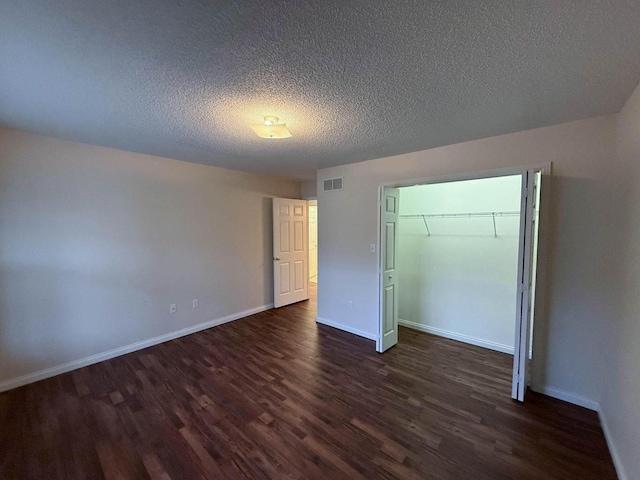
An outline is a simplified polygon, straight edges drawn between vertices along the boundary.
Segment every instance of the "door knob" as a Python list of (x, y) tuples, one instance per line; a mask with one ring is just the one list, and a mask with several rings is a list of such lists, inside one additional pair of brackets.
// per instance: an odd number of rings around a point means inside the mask
[(278, 257), (274, 257), (274, 259), (273, 257), (274, 261), (278, 261), (281, 259)]

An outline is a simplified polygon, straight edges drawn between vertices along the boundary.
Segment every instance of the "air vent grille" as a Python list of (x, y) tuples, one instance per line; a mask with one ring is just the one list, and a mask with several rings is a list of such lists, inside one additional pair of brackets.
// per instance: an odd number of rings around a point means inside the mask
[(323, 185), (323, 190), (325, 191), (329, 191), (342, 190), (343, 188), (343, 178), (334, 178), (336, 179), (332, 179), (324, 180)]

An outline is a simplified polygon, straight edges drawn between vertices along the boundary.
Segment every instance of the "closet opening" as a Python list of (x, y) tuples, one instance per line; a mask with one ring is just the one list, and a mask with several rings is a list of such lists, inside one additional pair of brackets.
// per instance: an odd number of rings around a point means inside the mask
[(383, 352), (398, 343), (398, 325), (511, 355), (513, 359), (512, 397), (522, 401), (529, 381), (529, 368), (533, 353), (532, 345), (535, 321), (535, 308), (541, 179), (545, 167), (523, 171), (458, 179), (430, 180), (380, 187), (380, 333), (376, 350)]

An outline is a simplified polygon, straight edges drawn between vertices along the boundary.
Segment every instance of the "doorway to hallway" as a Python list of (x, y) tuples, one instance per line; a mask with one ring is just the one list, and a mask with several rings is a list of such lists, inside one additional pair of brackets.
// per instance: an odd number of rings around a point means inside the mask
[(317, 210), (317, 200), (308, 200), (308, 219), (309, 259), (309, 283), (312, 284), (317, 285), (318, 268), (318, 233)]

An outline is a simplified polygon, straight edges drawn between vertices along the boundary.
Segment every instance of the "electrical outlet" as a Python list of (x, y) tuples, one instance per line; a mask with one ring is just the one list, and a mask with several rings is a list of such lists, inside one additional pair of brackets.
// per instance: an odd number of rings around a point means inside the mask
[(175, 304), (171, 304), (170, 307), (170, 313), (176, 313), (177, 311), (177, 305)]
[(376, 249), (376, 244), (372, 243), (371, 245), (370, 243), (370, 251), (371, 253), (375, 253)]
[(348, 308), (351, 309), (353, 308), (353, 301), (349, 300), (348, 303)]
[(193, 299), (192, 304), (192, 308), (198, 308), (199, 304), (198, 299)]

